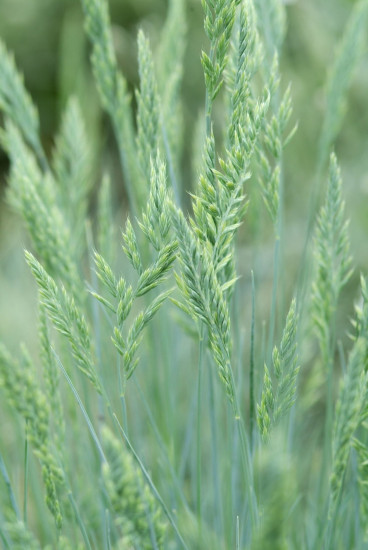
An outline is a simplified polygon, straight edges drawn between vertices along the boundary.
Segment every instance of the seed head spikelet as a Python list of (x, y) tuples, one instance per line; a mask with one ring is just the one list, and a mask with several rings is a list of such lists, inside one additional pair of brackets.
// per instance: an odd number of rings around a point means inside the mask
[[(368, 469), (368, 449), (366, 443), (357, 438), (354, 438), (353, 443), (354, 448), (357, 454), (358, 462), (358, 472), (360, 515), (361, 524), (364, 531), (364, 539), (367, 540), (368, 534), (368, 485), (367, 481)], [(367, 425), (364, 425), (364, 432), (366, 436)]]
[(11, 169), (9, 183), (8, 197), (10, 202), (23, 218), (37, 254), (50, 272), (61, 279), (66, 287), (77, 295), (81, 285), (74, 257), (71, 252), (73, 248), (71, 244), (72, 240), (67, 221), (57, 204), (57, 195), (55, 183), (51, 173), (43, 174), (38, 167), (34, 157), (31, 152), (26, 146), (18, 130), (11, 124), (7, 124), (6, 129), (5, 140), (6, 148), (11, 160)]
[[(277, 226), (279, 218), (279, 210), (281, 190), (282, 154), (284, 149), (291, 139), (296, 131), (297, 125), (292, 128), (288, 134), (286, 132), (292, 113), (291, 88), (289, 84), (280, 101), (275, 113), (271, 115), (270, 119), (265, 122), (262, 134), (263, 147), (257, 147), (257, 153), (260, 175), (260, 183), (265, 204), (269, 212), (277, 232), (280, 230)], [(278, 62), (277, 55), (274, 58), (269, 85), (270, 92), (275, 97), (280, 84)]]
[(286, 12), (284, 2), (277, 0), (256, 0), (254, 3), (260, 30), (266, 46), (268, 55), (271, 59), (275, 51), (281, 48), (285, 36), (286, 28)]
[[(353, 324), (353, 333), (351, 336), (355, 346), (359, 340), (364, 342), (363, 349), (363, 353), (361, 369), (365, 374), (362, 378), (361, 383), (361, 390), (363, 391), (362, 402), (362, 406), (359, 412), (359, 427), (351, 443), (357, 453), (358, 471), (358, 476), (360, 508), (360, 519), (364, 534), (365, 541), (368, 536), (368, 486), (367, 481), (368, 459), (367, 434), (368, 425), (367, 423), (368, 413), (367, 400), (366, 398), (368, 385), (366, 380), (368, 369), (368, 347), (367, 343), (368, 325), (368, 299), (367, 280), (361, 275), (361, 296), (360, 301), (355, 307), (355, 317), (352, 322)], [(355, 408), (359, 408), (359, 403), (357, 403)]]
[(367, 377), (364, 371), (364, 361), (367, 345), (365, 339), (359, 338), (356, 342), (351, 352), (346, 374), (341, 384), (339, 396), (336, 408), (336, 413), (333, 437), (333, 458), (332, 471), (330, 481), (330, 491), (329, 514), (330, 519), (335, 515), (338, 504), (339, 496), (342, 486), (351, 448), (353, 443), (353, 437), (360, 421), (362, 408), (366, 399), (367, 385)]
[(26, 251), (25, 254), (27, 262), (37, 283), (40, 295), (40, 300), (56, 330), (64, 336), (68, 340), (78, 367), (87, 377), (91, 382), (97, 391), (101, 393), (101, 387), (99, 379), (94, 366), (90, 335), (88, 326), (84, 317), (76, 305), (72, 296), (62, 286), (60, 290), (54, 280), (30, 252)]
[(62, 517), (59, 502), (55, 486), (63, 483), (63, 473), (60, 469), (52, 450), (49, 428), (49, 420), (50, 410), (45, 395), (37, 383), (35, 369), (25, 348), (22, 349), (22, 360), (21, 364), (11, 356), (4, 346), (0, 344), (0, 385), (4, 390), (8, 401), (23, 418), (26, 422), (27, 430), (27, 436), (41, 465), (44, 484), (46, 491), (46, 503), (55, 520), (58, 529), (62, 524)]
[(23, 550), (26, 548), (30, 550), (41, 550), (41, 546), (39, 542), (34, 535), (24, 523), (23, 521), (19, 520), (15, 517), (9, 517), (5, 525), (5, 530), (7, 534), (10, 539), (12, 544), (11, 548), (15, 550)]
[(228, 143), (233, 146), (236, 136), (239, 140), (239, 131), (244, 125), (244, 118), (254, 105), (253, 94), (251, 87), (252, 80), (258, 70), (262, 55), (260, 42), (254, 18), (253, 7), (252, 2), (244, 2), (241, 6), (239, 17), (239, 29), (237, 35), (237, 42), (233, 44), (234, 54), (234, 61), (233, 74), (230, 79), (229, 86), (231, 93), (230, 106), (231, 104), (231, 117), (228, 129)]
[(167, 160), (171, 159), (169, 166), (170, 178), (174, 187), (175, 194), (179, 196), (179, 189), (175, 189), (175, 183), (180, 184), (180, 174), (181, 170), (180, 163), (182, 155), (184, 142), (184, 134), (183, 130), (184, 122), (182, 103), (180, 98), (183, 76), (183, 69), (185, 49), (186, 25), (185, 0), (170, 0), (166, 19), (156, 57), (157, 73), (157, 83), (161, 101), (162, 130)]
[(137, 238), (134, 230), (129, 218), (128, 218), (126, 223), (125, 230), (123, 234), (123, 249), (125, 254), (131, 263), (134, 269), (140, 274), (142, 273), (143, 269), (142, 261), (140, 253), (138, 247)]
[(168, 209), (168, 202), (167, 200), (170, 195), (167, 185), (166, 170), (166, 166), (158, 153), (155, 160), (151, 159), (151, 166), (150, 189), (149, 197), (147, 203), (146, 208), (142, 213), (142, 219), (138, 221), (139, 226), (153, 247), (158, 251), (166, 244), (169, 238), (170, 226), (170, 215)]
[(228, 309), (211, 257), (194, 234), (181, 211), (171, 203), (172, 219), (176, 231), (179, 247), (179, 258), (181, 266), (181, 274), (177, 276), (177, 282), (193, 318), (201, 321), (208, 327), (210, 344), (218, 369), (219, 375), (225, 387), (226, 393), (232, 403), (234, 399), (234, 391), (230, 359), (231, 338), (230, 329), (230, 321)]
[(314, 323), (324, 358), (328, 354), (330, 334), (330, 326), (332, 317), (336, 309), (340, 292), (352, 274), (351, 265), (352, 260), (349, 252), (348, 223), (344, 218), (344, 203), (341, 190), (342, 184), (341, 176), (335, 155), (331, 154), (327, 194), (325, 203), (320, 212), (317, 222), (317, 227), (315, 239), (315, 253), (316, 273), (312, 288), (312, 303)]
[(354, 69), (358, 60), (361, 51), (368, 13), (368, 3), (365, 0), (355, 3), (338, 48), (334, 62), (329, 72), (326, 89), (326, 109), (319, 146), (319, 162), (321, 170), (328, 159), (330, 148), (335, 140), (340, 128), (343, 118), (347, 92), (353, 76)]
[(265, 369), (262, 394), (260, 403), (257, 407), (258, 413), (258, 423), (261, 434), (266, 440), (272, 427), (277, 424), (282, 417), (286, 415), (294, 403), (296, 396), (296, 382), (299, 370), (297, 350), (297, 328), (298, 318), (296, 310), (296, 301), (293, 300), (288, 313), (284, 330), (279, 348), (275, 347), (272, 356), (274, 381), (273, 382), (268, 369), (265, 365)]
[[(361, 337), (365, 338), (368, 333), (368, 290), (367, 279), (361, 275), (360, 283), (361, 289), (361, 295), (360, 302), (355, 305), (355, 317), (352, 321), (353, 329), (353, 333), (351, 336), (354, 341)], [(365, 371), (368, 372), (368, 349), (365, 359)]]
[(123, 235), (123, 250), (137, 275), (137, 280), (134, 286), (128, 284), (123, 277), (117, 278), (110, 266), (102, 256), (95, 251), (95, 262), (97, 276), (109, 294), (109, 299), (95, 292), (91, 294), (116, 315), (116, 324), (114, 328), (112, 340), (118, 352), (122, 357), (123, 385), (131, 377), (138, 363), (136, 356), (142, 337), (143, 330), (171, 293), (170, 289), (157, 295), (132, 321), (129, 330), (125, 325), (135, 300), (151, 291), (164, 283), (175, 259), (178, 246), (176, 241), (169, 237), (170, 221), (168, 206), (169, 193), (166, 184), (166, 168), (157, 153), (155, 162), (151, 161), (150, 192), (146, 208), (138, 224), (144, 235), (153, 246), (154, 256), (146, 268), (143, 264), (143, 253), (141, 252), (137, 236), (132, 224), (128, 217)]
[(110, 429), (105, 426), (102, 432), (102, 439), (106, 453), (107, 461), (103, 466), (103, 479), (112, 509), (113, 520), (117, 535), (117, 547), (121, 548), (139, 544), (140, 548), (148, 550), (154, 547), (162, 550), (166, 527), (161, 512), (145, 481), (141, 472), (136, 466), (127, 450), (113, 434)]
[(210, 41), (210, 52), (208, 56), (203, 50), (202, 55), (202, 64), (204, 71), (206, 87), (209, 93), (209, 102), (212, 103), (220, 90), (223, 83), (223, 72), (226, 68), (228, 51), (230, 40), (235, 18), (236, 0), (221, 0), (214, 2), (207, 0), (202, 0), (205, 17), (204, 25), (205, 31)]
[(52, 163), (60, 193), (63, 209), (73, 236), (73, 244), (77, 249), (81, 244), (85, 231), (84, 223), (87, 207), (87, 199), (91, 186), (91, 165), (92, 157), (90, 144), (87, 138), (85, 124), (77, 98), (70, 98), (64, 113), (59, 133), (56, 137)]
[(46, 391), (50, 405), (50, 409), (53, 427), (53, 437), (57, 449), (61, 454), (64, 441), (65, 431), (64, 413), (61, 400), (59, 381), (59, 372), (51, 348), (50, 333), (48, 323), (47, 315), (44, 308), (41, 304), (39, 307), (39, 329), (40, 353), (43, 369), (43, 373)]
[(178, 246), (175, 241), (168, 244), (161, 249), (158, 254), (157, 260), (141, 273), (137, 283), (136, 296), (141, 296), (159, 285), (165, 278), (165, 276), (170, 269), (175, 259)]
[(137, 207), (140, 191), (133, 187), (133, 182), (136, 182), (139, 174), (136, 159), (135, 143), (133, 121), (130, 102), (130, 97), (128, 93), (126, 80), (118, 69), (113, 43), (107, 0), (81, 0), (85, 16), (85, 28), (92, 45), (92, 66), (102, 104), (111, 117), (118, 145), (130, 203), (133, 210)]
[(27, 143), (32, 147), (37, 157), (45, 168), (46, 161), (39, 136), (39, 119), (37, 111), (30, 96), (25, 88), (22, 76), (18, 72), (13, 57), (8, 52), (3, 42), (0, 39), (0, 110), (18, 127)]
[(149, 42), (141, 29), (138, 34), (138, 56), (140, 83), (140, 88), (137, 92), (137, 154), (145, 185), (143, 189), (147, 188), (150, 180), (151, 172), (151, 158), (155, 158), (157, 152), (158, 142), (159, 118), (159, 111), (156, 80), (154, 73), (153, 61)]

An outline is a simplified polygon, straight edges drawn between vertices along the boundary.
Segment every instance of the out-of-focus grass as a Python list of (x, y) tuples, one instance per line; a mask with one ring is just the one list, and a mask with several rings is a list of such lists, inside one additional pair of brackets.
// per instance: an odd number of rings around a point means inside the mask
[[(3, 0), (0, 4), (0, 35), (15, 56), (18, 67), (24, 72), (26, 85), (40, 111), (42, 139), (47, 151), (53, 148), (52, 138), (59, 124), (60, 114), (70, 93), (79, 95), (96, 152), (104, 156), (103, 165), (109, 167), (113, 176), (114, 191), (118, 204), (124, 206), (125, 198), (116, 148), (109, 124), (100, 107), (89, 64), (89, 45), (82, 29), (83, 21), (80, 3), (73, 0), (41, 0), (34, 2), (23, 0)], [(300, 0), (287, 4), (288, 28), (281, 61), (284, 86), (291, 81), (295, 119), (300, 123), (297, 133), (285, 152), (286, 207), (285, 211), (286, 225), (294, 229), (285, 235), (285, 254), (290, 266), (290, 281), (295, 278), (307, 227), (307, 211), (316, 172), (318, 140), (324, 108), (324, 89), (327, 73), (353, 2), (338, 0), (321, 3), (316, 0), (305, 2)], [(368, 260), (364, 253), (368, 222), (366, 202), (368, 191), (368, 158), (366, 154), (368, 142), (368, 112), (366, 108), (366, 94), (368, 87), (368, 57), (363, 55), (357, 69), (348, 97), (347, 114), (335, 147), (342, 167), (348, 215), (351, 219), (351, 237), (355, 261), (360, 268), (367, 268)], [(7, 164), (4, 153), (0, 151), (0, 263), (1, 267), (0, 330), (3, 338), (11, 340), (16, 333), (27, 340), (33, 340), (34, 293), (29, 292), (29, 277), (21, 252), (27, 244), (18, 220), (9, 210), (4, 200)], [(139, 27), (144, 26), (154, 47), (158, 40), (166, 13), (166, 2), (162, 0), (109, 0), (115, 44), (119, 62), (133, 92), (137, 83), (136, 36)], [(206, 43), (201, 4), (196, 0), (187, 0), (188, 40), (183, 90), (187, 154), (192, 150), (195, 123), (205, 93), (199, 53)], [(265, 274), (264, 285), (268, 284), (267, 272), (272, 263), (272, 252), (267, 243), (261, 243)], [(182, 162), (184, 179), (188, 185), (191, 176), (189, 163)], [(243, 232), (245, 258), (248, 252), (247, 224)]]
[[(104, 156), (104, 165), (108, 164), (113, 175), (114, 194), (122, 206), (125, 200), (116, 148), (109, 124), (100, 107), (89, 64), (89, 46), (82, 30), (83, 22), (81, 7), (75, 0), (40, 0), (34, 3), (23, 0), (1, 0), (0, 5), (0, 35), (14, 55), (24, 74), (26, 85), (40, 111), (42, 139), (47, 151), (53, 147), (52, 138), (59, 124), (60, 114), (68, 96), (72, 93), (79, 95), (96, 151)], [(284, 85), (291, 81), (295, 117), (300, 127), (285, 153), (286, 206), (285, 213), (287, 227), (293, 227), (285, 236), (285, 253), (290, 269), (290, 281), (294, 280), (303, 246), (307, 224), (307, 208), (315, 178), (318, 140), (324, 106), (324, 87), (327, 73), (352, 3), (340, 0), (322, 3), (313, 0), (307, 2), (297, 1), (288, 5), (288, 29), (281, 62)], [(351, 219), (351, 239), (356, 263), (362, 269), (367, 267), (368, 259), (364, 252), (368, 225), (366, 201), (368, 190), (368, 112), (366, 108), (366, 94), (368, 87), (368, 59), (366, 55), (361, 58), (349, 95), (346, 116), (336, 146), (342, 168), (348, 215)], [(26, 340), (30, 345), (35, 335), (35, 299), (22, 252), (27, 243), (18, 219), (10, 212), (4, 200), (7, 164), (4, 153), (0, 151), (0, 278), (1, 284), (0, 307), (0, 332), (4, 340)], [(137, 83), (136, 48), (137, 28), (144, 26), (153, 44), (157, 43), (166, 12), (165, 0), (124, 0), (110, 0), (116, 52), (132, 91)], [(183, 90), (187, 152), (191, 151), (195, 122), (205, 92), (199, 54), (205, 42), (200, 1), (187, 0), (188, 40)], [(271, 280), (272, 247), (263, 242), (261, 255), (266, 293)], [(249, 254), (246, 226), (243, 232), (245, 259)], [(188, 184), (190, 173), (187, 163), (183, 163), (183, 172)], [(287, 293), (288, 280), (284, 284)]]
[[(0, 5), (0, 35), (15, 55), (18, 67), (24, 72), (26, 85), (40, 111), (42, 138), (47, 152), (53, 148), (52, 138), (58, 126), (61, 111), (68, 96), (72, 93), (79, 95), (97, 157), (104, 156), (101, 165), (108, 167), (112, 174), (114, 203), (120, 205), (115, 214), (120, 226), (124, 223), (123, 211), (125, 199), (116, 148), (109, 123), (101, 110), (90, 68), (88, 43), (82, 30), (83, 20), (80, 5), (76, 0), (1, 0)], [(289, 288), (295, 281), (306, 233), (309, 201), (316, 176), (318, 142), (324, 109), (324, 87), (326, 76), (352, 4), (341, 0), (321, 2), (300, 0), (288, 5), (288, 29), (281, 62), (284, 87), (291, 81), (295, 120), (299, 121), (299, 130), (285, 152), (286, 209), (285, 260), (288, 270), (280, 292), (281, 299), (290, 293)], [(23, 340), (33, 352), (36, 346), (36, 299), (33, 281), (25, 264), (22, 250), (30, 246), (18, 219), (4, 203), (7, 162), (4, 155), (0, 153), (0, 203), (0, 337), (12, 350)], [(366, 100), (368, 85), (367, 56), (363, 55), (357, 69), (348, 98), (347, 115), (337, 141), (336, 149), (342, 168), (348, 216), (351, 220), (350, 232), (355, 265), (367, 270), (366, 239), (368, 224), (366, 200), (368, 192), (368, 170), (367, 141), (368, 115)], [(136, 37), (138, 26), (144, 26), (154, 46), (158, 41), (165, 15), (166, 3), (162, 0), (110, 0), (115, 46), (120, 64), (132, 90), (137, 83)], [(199, 54), (205, 43), (202, 9), (199, 0), (187, 0), (188, 41), (183, 91), (185, 110), (186, 154), (192, 149), (193, 137), (199, 106), (203, 104), (204, 86)], [(258, 249), (257, 324), (261, 327), (262, 320), (267, 317), (272, 280), (273, 246), (270, 227), (270, 238), (259, 243), (252, 243), (256, 211), (253, 207), (250, 211), (239, 238), (241, 244), (239, 274), (248, 276), (239, 281), (240, 295), (248, 296), (248, 303), (240, 306), (250, 314), (249, 267), (253, 246)], [(293, 476), (282, 470), (282, 464), (272, 462), (276, 477), (288, 476), (292, 495)], [(353, 294), (346, 291), (344, 313), (351, 314)], [(191, 167), (183, 161), (184, 180), (189, 184)], [(270, 495), (269, 509), (274, 511), (278, 493)], [(260, 201), (256, 189), (247, 191), (253, 199)], [(316, 406), (315, 420), (321, 412)], [(10, 446), (13, 434), (7, 434)], [(354, 279), (350, 288), (357, 288)], [(179, 388), (186, 388), (184, 379)], [(101, 175), (96, 171), (96, 182)], [(263, 467), (269, 472), (269, 464)]]
[[(47, 149), (52, 148), (52, 138), (58, 125), (61, 110), (71, 92), (83, 98), (82, 105), (97, 146), (109, 138), (109, 130), (101, 113), (88, 59), (89, 46), (82, 30), (82, 14), (80, 4), (74, 0), (40, 0), (34, 3), (23, 0), (3, 0), (0, 4), (0, 35), (14, 54), (18, 65), (24, 73), (27, 87), (40, 111), (43, 141)], [(341, 0), (321, 3), (314, 0), (308, 2), (298, 1), (288, 4), (288, 29), (282, 57), (282, 69), (285, 84), (289, 79), (292, 85), (294, 112), (299, 124), (299, 131), (286, 152), (286, 179), (291, 181), (286, 198), (290, 213), (297, 219), (302, 219), (298, 205), (308, 200), (316, 166), (316, 153), (323, 109), (323, 95), (326, 72), (332, 61), (336, 46), (353, 3)], [(349, 96), (348, 111), (337, 145), (337, 151), (351, 196), (355, 217), (364, 221), (365, 216), (354, 202), (354, 191), (357, 187), (364, 190), (368, 184), (361, 178), (368, 168), (366, 154), (368, 117), (365, 102), (368, 80), (367, 61), (364, 56), (358, 68)], [(132, 89), (137, 84), (136, 37), (138, 27), (143, 26), (148, 33), (153, 44), (157, 43), (166, 12), (166, 2), (162, 0), (123, 0), (110, 0), (110, 5), (116, 49), (119, 61)], [(187, 142), (189, 147), (192, 141), (193, 128), (204, 89), (199, 53), (205, 42), (202, 21), (202, 8), (198, 0), (187, 0), (188, 42), (183, 92), (185, 103)], [(6, 160), (2, 152), (0, 159), (1, 182), (3, 186)], [(359, 161), (359, 177), (354, 170)]]

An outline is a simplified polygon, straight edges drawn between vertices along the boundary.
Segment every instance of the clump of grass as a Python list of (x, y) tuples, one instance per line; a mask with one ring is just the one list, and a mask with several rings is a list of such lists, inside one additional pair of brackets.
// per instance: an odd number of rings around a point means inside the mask
[[(314, 228), (313, 255), (303, 254), (303, 281), (285, 289), (284, 204), (290, 183), (286, 178), (284, 150), (295, 133), (291, 86), (284, 81), (279, 62), (285, 30), (285, 9), (280, 1), (202, 0), (206, 41), (201, 57), (205, 86), (201, 149), (191, 164), (200, 168), (192, 183), (189, 208), (183, 207), (183, 135), (181, 89), (186, 30), (184, 1), (171, 0), (159, 50), (152, 50), (147, 32), (137, 31), (139, 85), (134, 112), (127, 82), (119, 68), (114, 47), (107, 0), (82, 0), (86, 32), (91, 43), (91, 64), (101, 104), (112, 120), (129, 207), (121, 213), (113, 202), (115, 180), (102, 165), (96, 212), (89, 208), (93, 186), (92, 149), (79, 101), (73, 97), (67, 105), (51, 155), (43, 151), (37, 111), (5, 46), (0, 42), (0, 108), (5, 118), (0, 141), (10, 159), (7, 200), (23, 220), (29, 239), (25, 258), (38, 289), (40, 353), (22, 351), (19, 359), (0, 343), (0, 386), (7, 403), (3, 409), (16, 445), (24, 448), (21, 458), (10, 449), (0, 448), (0, 535), (5, 548), (169, 549), (174, 548), (363, 548), (368, 529), (367, 462), (367, 284), (361, 279), (362, 298), (353, 321), (352, 345), (345, 342), (336, 322), (340, 301), (353, 272), (340, 169), (331, 149), (341, 121), (341, 108), (352, 71), (346, 60), (357, 57), (367, 2), (356, 4), (328, 80), (326, 113), (317, 161), (318, 178), (322, 178), (326, 154), (331, 154), (325, 201), (318, 215), (312, 203), (307, 239)], [(268, 320), (262, 324), (256, 307), (260, 269), (256, 253), (244, 270), (239, 260), (243, 232), (248, 230), (248, 212), (260, 217), (260, 232), (274, 239), (274, 260)], [(324, 395), (323, 440), (304, 432), (305, 418), (313, 408), (301, 397), (307, 377), (319, 368), (318, 391)], [(337, 349), (344, 372), (337, 398), (334, 391), (338, 370)], [(248, 299), (247, 284), (251, 290), (252, 313), (243, 313)], [(265, 204), (265, 216), (258, 208), (258, 199)], [(285, 296), (291, 303), (288, 313), (284, 312)], [(348, 509), (360, 510), (359, 521)]]
[(103, 466), (103, 477), (106, 489), (108, 506), (110, 513), (114, 518), (114, 525), (119, 541), (116, 546), (121, 547), (138, 545), (143, 548), (162, 547), (167, 526), (163, 520), (161, 511), (155, 499), (144, 481), (142, 474), (133, 463), (133, 459), (126, 449), (123, 453), (121, 443), (108, 428), (104, 427), (102, 433), (102, 441), (106, 450), (107, 462)]

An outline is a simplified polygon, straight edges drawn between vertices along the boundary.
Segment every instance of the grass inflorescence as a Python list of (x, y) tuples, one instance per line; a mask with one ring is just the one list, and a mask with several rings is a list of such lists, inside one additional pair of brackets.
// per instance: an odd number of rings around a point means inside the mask
[[(90, 42), (92, 70), (101, 105), (111, 120), (128, 204), (121, 212), (116, 205), (118, 174), (109, 172), (109, 162), (95, 176), (94, 146), (84, 117), (83, 98), (72, 97), (67, 104), (52, 149), (43, 148), (38, 112), (10, 53), (0, 41), (0, 110), (3, 117), (0, 142), (10, 161), (6, 198), (27, 229), (25, 261), (35, 282), (38, 304), (38, 350), (21, 345), (18, 357), (2, 340), (0, 347), (1, 410), (10, 426), (0, 444), (0, 535), (4, 548), (87, 549), (260, 548), (331, 549), (366, 548), (368, 528), (367, 445), (368, 292), (366, 279), (361, 275), (360, 301), (346, 313), (340, 304), (355, 275), (340, 167), (333, 148), (342, 120), (342, 108), (362, 41), (368, 3), (362, 0), (354, 7), (327, 81), (326, 105), (316, 164), (316, 187), (326, 180), (326, 196), (319, 209), (319, 189), (312, 190), (300, 276), (287, 286), (291, 277), (285, 255), (285, 201), (290, 185), (285, 149), (296, 131), (292, 86), (284, 80), (281, 61), (287, 11), (279, 0), (202, 0), (204, 23), (202, 61), (204, 92), (195, 159), (184, 159), (186, 133), (181, 95), (187, 32), (185, 1), (170, 0), (159, 46), (141, 28), (137, 34), (137, 88), (133, 94), (118, 64), (107, 0), (81, 0), (86, 34)], [(269, 289), (260, 298), (258, 283), (263, 276), (257, 248), (263, 230), (274, 246)], [(313, 427), (308, 420), (319, 405), (319, 422)], [(193, 175), (189, 194), (184, 184), (191, 168)], [(243, 254), (246, 243), (254, 239), (252, 254)]]

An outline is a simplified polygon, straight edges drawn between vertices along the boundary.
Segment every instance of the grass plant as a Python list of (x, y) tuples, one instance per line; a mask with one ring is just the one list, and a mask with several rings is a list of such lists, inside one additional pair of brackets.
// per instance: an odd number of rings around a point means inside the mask
[[(288, 265), (285, 259), (285, 201), (290, 187), (284, 151), (297, 129), (292, 88), (284, 79), (280, 61), (286, 29), (286, 8), (280, 0), (203, 0), (204, 32), (201, 58), (204, 80), (203, 109), (196, 134), (198, 150), (191, 160), (182, 158), (185, 139), (181, 93), (187, 25), (185, 0), (169, 0), (167, 18), (158, 47), (141, 28), (137, 35), (139, 85), (133, 94), (117, 62), (107, 0), (82, 0), (86, 34), (90, 42), (92, 70), (101, 104), (111, 122), (121, 165), (121, 175), (109, 174), (108, 165), (98, 168), (80, 101), (73, 96), (67, 104), (53, 148), (43, 148), (37, 110), (7, 47), (0, 41), (0, 142), (10, 161), (6, 200), (23, 222), (27, 235), (24, 255), (38, 294), (38, 351), (21, 345), (18, 354), (0, 342), (0, 381), (2, 421), (0, 448), (0, 536), (4, 549), (260, 549), (368, 549), (367, 435), (368, 297), (366, 278), (361, 277), (361, 300), (342, 320), (341, 298), (355, 279), (341, 173), (333, 148), (342, 120), (342, 108), (363, 41), (368, 1), (356, 2), (327, 80), (325, 116), (320, 136), (315, 188), (312, 192), (299, 277), (287, 288)], [(259, 261), (243, 266), (244, 240), (254, 237), (254, 260), (263, 230), (266, 239), (272, 234), (273, 259), (267, 267), (273, 272), (265, 314), (258, 310)], [(119, 209), (114, 198), (119, 178), (129, 199), (127, 208)], [(192, 173), (190, 193), (185, 193), (184, 162)], [(317, 406), (322, 406), (317, 426), (307, 421)], [(320, 203), (319, 185), (326, 180), (326, 199)], [(258, 236), (250, 220), (260, 217)]]

